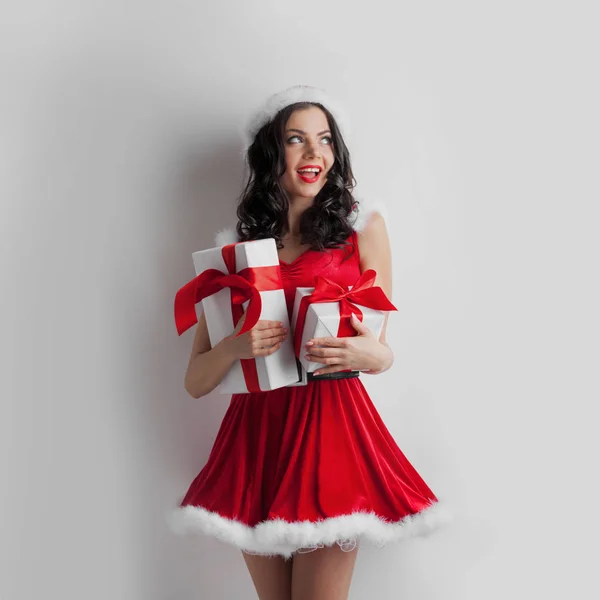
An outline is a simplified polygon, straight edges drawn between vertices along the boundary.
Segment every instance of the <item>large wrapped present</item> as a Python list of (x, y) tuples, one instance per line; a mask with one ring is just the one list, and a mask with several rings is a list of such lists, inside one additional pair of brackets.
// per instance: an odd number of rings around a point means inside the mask
[(379, 340), (385, 321), (385, 312), (398, 310), (387, 298), (381, 287), (373, 285), (377, 274), (372, 268), (364, 271), (354, 284), (347, 289), (321, 276), (317, 276), (315, 288), (297, 288), (292, 318), (293, 337), (295, 354), (305, 371), (309, 373), (327, 365), (305, 359), (306, 352), (305, 343), (313, 338), (330, 337), (351, 337), (359, 334), (351, 323), (351, 315), (355, 314), (374, 334)]
[[(234, 243), (193, 253), (193, 260), (197, 276), (177, 292), (174, 307), (176, 324), (179, 335), (197, 323), (196, 304), (201, 301), (205, 314), (210, 341), (212, 348), (232, 332), (245, 311), (245, 320), (238, 336), (253, 328), (259, 319), (279, 321), (290, 331), (289, 322), (275, 239), (267, 239)], [(218, 386), (222, 394), (256, 392), (275, 389), (300, 380), (300, 373), (293, 349), (292, 336), (288, 335), (277, 351), (269, 355), (236, 361)]]
[(306, 386), (308, 383), (308, 376), (306, 371), (303, 367), (298, 358), (296, 358), (299, 376), (298, 381), (286, 385), (286, 387), (295, 387)]

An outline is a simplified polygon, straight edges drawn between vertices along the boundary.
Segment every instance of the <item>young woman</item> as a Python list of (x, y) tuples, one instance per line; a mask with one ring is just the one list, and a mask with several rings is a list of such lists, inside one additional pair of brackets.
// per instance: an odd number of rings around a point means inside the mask
[[(379, 544), (427, 533), (452, 517), (405, 457), (379, 416), (358, 374), (378, 374), (392, 367), (393, 354), (385, 339), (385, 326), (379, 339), (359, 321), (354, 319), (355, 337), (312, 339), (303, 350), (310, 360), (327, 365), (308, 377), (308, 384), (261, 392), (234, 394), (207, 462), (176, 509), (171, 522), (177, 531), (196, 529), (235, 545), (241, 550), (260, 600), (346, 600), (361, 539)], [(343, 134), (347, 127), (343, 111), (321, 89), (296, 85), (271, 97), (247, 124), (245, 153), (250, 174), (237, 210), (237, 228), (218, 233), (217, 245), (271, 237), (276, 239), (290, 320), (296, 287), (312, 287), (318, 274), (348, 289), (366, 268), (377, 271), (376, 282), (391, 300), (392, 294), (390, 245), (382, 210), (367, 209), (353, 197), (354, 178)], [(207, 394), (218, 385), (235, 360), (272, 354), (290, 333), (279, 322), (259, 321), (253, 329), (236, 338), (244, 319), (240, 320), (234, 333), (211, 349), (203, 313), (199, 320), (185, 380), (185, 388), (195, 399)]]

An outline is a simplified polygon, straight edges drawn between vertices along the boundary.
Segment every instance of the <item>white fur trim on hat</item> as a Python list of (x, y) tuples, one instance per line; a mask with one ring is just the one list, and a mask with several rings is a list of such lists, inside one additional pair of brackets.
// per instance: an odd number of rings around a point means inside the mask
[(334, 117), (342, 136), (346, 142), (350, 134), (350, 121), (344, 108), (323, 89), (306, 85), (296, 85), (270, 96), (251, 116), (240, 131), (243, 142), (243, 154), (245, 155), (249, 147), (253, 142), (256, 135), (261, 128), (275, 117), (280, 110), (289, 105), (298, 102), (314, 102), (322, 104)]
[[(388, 218), (387, 208), (383, 203), (379, 202), (365, 204), (362, 200), (360, 202), (357, 209), (350, 216), (352, 227), (354, 230), (359, 232), (363, 231), (371, 216), (374, 212), (381, 214), (386, 222)], [(215, 235), (215, 246), (220, 247), (229, 244), (239, 242), (235, 226), (221, 228)]]

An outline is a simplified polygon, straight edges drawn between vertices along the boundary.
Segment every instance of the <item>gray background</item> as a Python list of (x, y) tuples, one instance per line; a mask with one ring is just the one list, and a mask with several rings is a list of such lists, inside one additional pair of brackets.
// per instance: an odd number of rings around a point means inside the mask
[(351, 153), (362, 195), (387, 206), (393, 247), (394, 302), (400, 311), (390, 318), (389, 335), (397, 358), (391, 371), (362, 379), (398, 443), (435, 492), (454, 506), (458, 521), (434, 537), (377, 550), (366, 546), (360, 550), (350, 598), (471, 599), (598, 597), (598, 579), (591, 574), (598, 532), (596, 472), (598, 445), (593, 409), (598, 400), (598, 190), (599, 139), (598, 40), (590, 2), (428, 2), (391, 4), (376, 0), (303, 5), (278, 2), (3, 2), (0, 23), (0, 168), (2, 292), (0, 299), (0, 599), (174, 600), (251, 598), (255, 595), (240, 552), (208, 537), (173, 537), (163, 519), (206, 461), (228, 398), (215, 393), (196, 401), (186, 395), (182, 382), (194, 333), (177, 336), (172, 313), (174, 292), (194, 275), (190, 253), (211, 246), (215, 230), (234, 223), (234, 203), (243, 182), (238, 125), (266, 95), (300, 82), (326, 87), (352, 115)]

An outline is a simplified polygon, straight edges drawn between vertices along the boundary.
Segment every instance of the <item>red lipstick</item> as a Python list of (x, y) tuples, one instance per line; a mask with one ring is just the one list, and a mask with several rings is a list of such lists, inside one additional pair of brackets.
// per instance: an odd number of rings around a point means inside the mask
[(319, 169), (319, 172), (313, 174), (305, 173), (298, 173), (298, 175), (304, 182), (309, 183), (314, 183), (318, 180), (321, 173), (322, 169), (319, 165), (304, 165), (299, 169), (314, 168)]

